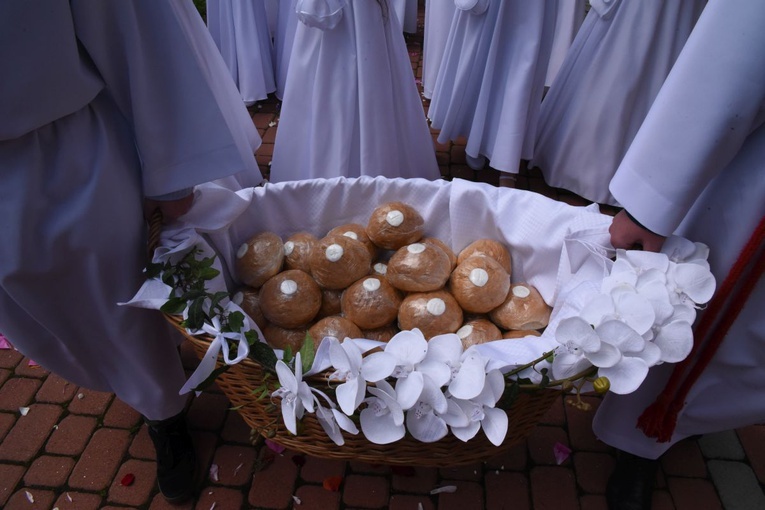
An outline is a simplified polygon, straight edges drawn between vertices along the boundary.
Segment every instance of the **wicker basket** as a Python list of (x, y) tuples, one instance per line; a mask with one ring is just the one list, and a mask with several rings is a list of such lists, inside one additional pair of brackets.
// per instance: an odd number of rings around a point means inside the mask
[[(371, 443), (360, 433), (356, 435), (344, 434), (345, 445), (339, 447), (329, 438), (313, 414), (306, 414), (301, 420), (299, 435), (293, 435), (284, 426), (279, 405), (273, 405), (269, 399), (261, 399), (252, 391), (263, 384), (264, 369), (256, 362), (247, 358), (216, 377), (216, 383), (251, 428), (260, 435), (292, 451), (323, 458), (361, 461), (376, 464), (440, 467), (454, 466), (480, 462), (509, 450), (527, 438), (562, 392), (555, 389), (530, 388), (522, 390), (506, 410), (509, 423), (506, 439), (501, 446), (494, 446), (481, 431), (466, 444), (451, 434), (434, 443), (424, 443), (415, 439), (408, 434), (402, 439), (392, 444), (382, 445)], [(204, 356), (211, 342), (209, 337), (188, 335), (178, 316), (164, 315), (167, 319), (193, 346), (200, 359)], [(310, 384), (319, 385), (326, 384), (326, 380), (318, 376), (314, 378), (305, 378)], [(275, 390), (279, 383), (273, 376), (268, 384), (271, 391)]]

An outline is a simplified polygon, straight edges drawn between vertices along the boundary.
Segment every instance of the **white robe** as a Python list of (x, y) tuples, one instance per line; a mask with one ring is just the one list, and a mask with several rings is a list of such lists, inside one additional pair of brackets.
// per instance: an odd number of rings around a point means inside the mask
[(389, 9), (392, 8), (395, 13), (404, 32), (413, 34), (417, 32), (418, 4), (418, 0), (383, 0), (388, 2)]
[(160, 314), (116, 304), (128, 300), (142, 284), (147, 256), (141, 197), (170, 193), (228, 175), (259, 173), (249, 141), (259, 139), (256, 133), (233, 132), (244, 127), (238, 118), (230, 118), (234, 100), (247, 115), (233, 85), (228, 90), (209, 74), (210, 56), (196, 53), (201, 41), (210, 37), (197, 13), (198, 24), (191, 23), (192, 3), (145, 0), (130, 2), (73, 2), (13, 2), (0, 4), (0, 62), (7, 67), (0, 84), (0, 202), (0, 329), (22, 353), (73, 383), (98, 390), (111, 392), (150, 419), (163, 419), (178, 413), (186, 401), (178, 393), (186, 378), (176, 348), (176, 341)]
[[(719, 285), (724, 279), (750, 235), (765, 213), (765, 31), (765, 4), (736, 0), (710, 0), (612, 181), (610, 190), (640, 222), (660, 234), (675, 232), (710, 246), (710, 263)], [(653, 368), (643, 386), (630, 396), (607, 395), (594, 420), (594, 432), (606, 443), (644, 457), (656, 458), (676, 442), (688, 436), (728, 430), (765, 421), (765, 317), (762, 312), (765, 301), (765, 285), (761, 278), (713, 359), (689, 393), (671, 442), (658, 443), (634, 427), (638, 417), (662, 389), (673, 367), (669, 365)]]
[(552, 42), (556, 11), (554, 0), (535, 1), (517, 0), (489, 0), (488, 10), (480, 14), (460, 10), (455, 14), (428, 114), (434, 128), (440, 130), (438, 141), (443, 144), (465, 135), (467, 142), (465, 150), (470, 166), (482, 169), (484, 159), (489, 158), (491, 167), (505, 172), (518, 173), (521, 159), (529, 159), (533, 154), (533, 142)]
[(266, 99), (276, 88), (272, 58), (273, 50), (264, 0), (207, 0), (207, 26), (228, 68), (245, 104), (249, 106), (260, 100)]
[(579, 29), (584, 21), (585, 15), (585, 0), (557, 0), (557, 13), (550, 58), (549, 60), (545, 82), (545, 85), (549, 87), (557, 74)]
[(608, 184), (699, 16), (707, 0), (689, 0), (678, 2), (655, 0), (628, 1), (616, 0), (610, 3), (594, 2), (541, 106), (534, 156), (530, 164), (541, 169), (548, 185), (569, 190), (593, 202), (619, 205), (608, 190)]
[(429, 99), (432, 97), (441, 63), (448, 38), (449, 32), (456, 9), (453, 0), (427, 0), (425, 4), (425, 17), (423, 49), (423, 63), (422, 80), (423, 96)]
[(276, 79), (276, 90), (275, 94), (279, 99), (283, 99), (292, 48), (298, 23), (298, 19), (295, 10), (296, 0), (280, 0), (277, 15), (276, 30), (274, 36), (273, 52), (274, 50), (274, 71)]
[(401, 30), (394, 14), (385, 19), (377, 1), (348, 1), (331, 21), (312, 19), (309, 12), (302, 15), (310, 23), (324, 23), (325, 29), (309, 26), (302, 21), (297, 28), (271, 167), (271, 181), (276, 182), (322, 177), (371, 175), (393, 177), (420, 177), (435, 179), (440, 177), (432, 141)]

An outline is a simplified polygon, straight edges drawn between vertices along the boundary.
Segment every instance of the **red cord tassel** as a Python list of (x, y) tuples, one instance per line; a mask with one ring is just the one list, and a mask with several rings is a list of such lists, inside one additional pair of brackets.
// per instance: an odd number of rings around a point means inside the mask
[[(653, 404), (646, 408), (639, 418), (636, 426), (648, 436), (656, 438), (658, 442), (670, 442), (676, 426), (678, 415), (684, 406), (687, 395), (691, 388), (713, 357), (744, 305), (765, 270), (765, 254), (763, 248), (763, 242), (765, 238), (765, 217), (763, 217), (721, 286), (699, 322), (694, 335), (699, 341), (695, 343), (688, 357), (676, 365), (668, 382)], [(682, 378), (694, 359), (696, 364), (691, 368), (687, 377)]]

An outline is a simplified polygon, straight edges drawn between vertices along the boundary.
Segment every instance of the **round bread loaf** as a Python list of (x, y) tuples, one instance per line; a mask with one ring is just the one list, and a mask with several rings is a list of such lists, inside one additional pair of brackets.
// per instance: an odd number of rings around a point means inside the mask
[(382, 342), (387, 342), (400, 331), (395, 323), (391, 323), (375, 329), (362, 329), (362, 336), (365, 338)]
[(235, 269), (240, 280), (247, 285), (258, 289), (270, 278), (278, 273), (282, 268), (284, 260), (284, 245), (280, 236), (272, 232), (263, 232), (251, 238), (240, 246), (236, 254)]
[(500, 329), (487, 319), (474, 319), (464, 323), (455, 333), (461, 338), (464, 350), (471, 346), (495, 340), (501, 339), (502, 335)]
[(401, 202), (389, 202), (378, 207), (373, 211), (366, 227), (367, 234), (374, 244), (384, 249), (395, 250), (418, 241), (423, 237), (424, 221), (422, 217), (413, 207)]
[(341, 299), (344, 291), (341, 289), (322, 289), (322, 300), (320, 309), (315, 318), (317, 320), (330, 316), (341, 314)]
[(252, 319), (261, 330), (266, 325), (267, 321), (260, 307), (260, 289), (244, 288), (234, 294), (232, 301), (236, 304), (241, 307), (244, 312)]
[(457, 260), (458, 264), (473, 255), (484, 255), (494, 259), (504, 268), (508, 275), (512, 275), (512, 262), (511, 255), (507, 248), (501, 243), (495, 240), (489, 239), (478, 239), (470, 244), (458, 253)]
[(331, 229), (326, 235), (326, 237), (337, 235), (342, 235), (360, 241), (366, 247), (370, 254), (371, 260), (375, 260), (377, 256), (378, 250), (377, 246), (372, 242), (366, 232), (366, 229), (363, 225), (355, 223), (348, 223)]
[(423, 243), (414, 243), (398, 249), (389, 260), (387, 266), (386, 278), (391, 285), (398, 289), (408, 292), (425, 292), (441, 289), (449, 279), (451, 266), (448, 256), (444, 251), (433, 244)]
[(264, 336), (267, 344), (273, 348), (285, 350), (289, 348), (293, 354), (297, 352), (301, 349), (306, 338), (307, 332), (307, 328), (290, 329), (282, 328), (269, 322), (262, 330)]
[(298, 269), (310, 274), (310, 267), (309, 262), (312, 251), (318, 242), (318, 238), (307, 232), (299, 232), (290, 236), (284, 243), (284, 250), (285, 254), (284, 269)]
[(422, 238), (421, 243), (432, 244), (442, 249), (447, 255), (450, 261), (451, 270), (454, 270), (457, 264), (457, 257), (453, 250), (445, 243), (441, 240), (437, 238), (433, 237)]
[(533, 336), (537, 337), (542, 336), (540, 332), (536, 330), (508, 330), (503, 333), (502, 336), (503, 339), (511, 339), (524, 338), (528, 336)]
[(322, 296), (320, 288), (310, 275), (300, 270), (287, 270), (276, 275), (267, 281), (260, 290), (260, 304), (263, 314), (268, 321), (282, 328), (293, 329), (304, 326), (314, 319), (320, 308)]
[(321, 239), (312, 254), (310, 261), (311, 274), (319, 285), (324, 288), (335, 289), (344, 289), (357, 280), (369, 273), (372, 260), (366, 247), (359, 241), (346, 236), (332, 236)]
[(396, 289), (381, 276), (371, 275), (360, 279), (345, 290), (341, 299), (341, 313), (361, 329), (375, 329), (395, 321), (402, 298), (401, 293)]
[(334, 337), (341, 341), (347, 338), (363, 338), (362, 332), (352, 321), (340, 316), (331, 316), (321, 319), (309, 328), (308, 332), (316, 345), (319, 345), (324, 337)]
[(490, 312), (490, 319), (501, 328), (505, 330), (532, 330), (541, 329), (547, 326), (552, 310), (545, 302), (537, 290), (533, 287), (524, 283), (518, 283), (511, 286), (506, 298), (502, 304)]
[(474, 255), (459, 263), (452, 273), (449, 280), (449, 289), (464, 311), (475, 313), (487, 313), (503, 303), (511, 285), (510, 276), (496, 260), (482, 255)]
[(419, 329), (427, 340), (437, 335), (456, 332), (463, 323), (463, 313), (457, 302), (451, 294), (443, 290), (421, 293), (412, 293), (405, 297), (399, 309), (398, 318), (399, 328), (403, 330)]

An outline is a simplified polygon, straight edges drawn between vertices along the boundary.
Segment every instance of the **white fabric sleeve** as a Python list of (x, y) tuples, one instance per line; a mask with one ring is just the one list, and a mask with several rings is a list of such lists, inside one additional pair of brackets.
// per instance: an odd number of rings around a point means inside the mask
[[(257, 168), (251, 149), (252, 162), (246, 161), (237, 139), (244, 136), (235, 132), (223, 111), (225, 105), (210, 78), (189, 31), (195, 27), (181, 19), (181, 0), (72, 0), (71, 5), (77, 37), (106, 84), (106, 89), (133, 128), (137, 147), (142, 163), (144, 193), (148, 196), (164, 195), (208, 181), (248, 170), (248, 165)], [(206, 30), (198, 30), (198, 38), (210, 37)]]
[(765, 32), (765, 2), (751, 2), (747, 0), (710, 0), (610, 184), (609, 189), (616, 199), (641, 223), (654, 232), (664, 235), (672, 234), (707, 185), (729, 163), (761, 119), (761, 110), (765, 97)]

